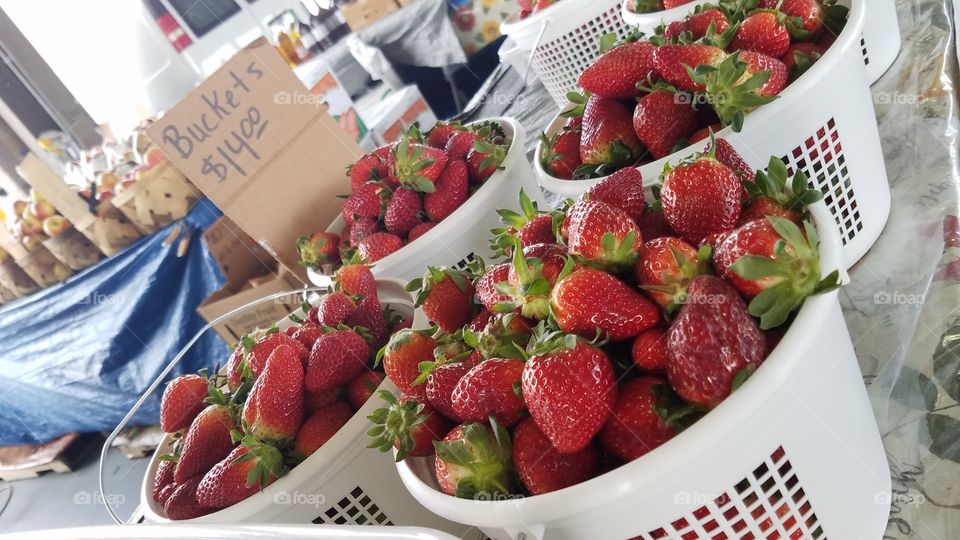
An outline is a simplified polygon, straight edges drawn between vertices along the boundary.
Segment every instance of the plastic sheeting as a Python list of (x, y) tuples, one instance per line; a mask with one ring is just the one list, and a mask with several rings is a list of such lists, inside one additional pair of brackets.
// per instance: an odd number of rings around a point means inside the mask
[[(0, 308), (0, 446), (44, 442), (69, 431), (85, 432), (114, 429), (141, 394), (184, 344), (206, 324), (196, 313), (196, 306), (224, 284), (224, 276), (199, 236), (220, 214), (212, 204), (203, 200), (183, 219), (181, 229), (192, 237), (185, 255), (177, 257), (178, 242), (163, 246), (172, 225), (136, 243), (119, 254), (75, 276), (62, 285), (45, 290), (23, 301)], [(178, 367), (177, 373), (194, 372), (224, 359), (228, 353), (225, 344), (214, 332), (207, 332)], [(159, 394), (145, 404), (132, 423), (141, 425), (158, 423)]]

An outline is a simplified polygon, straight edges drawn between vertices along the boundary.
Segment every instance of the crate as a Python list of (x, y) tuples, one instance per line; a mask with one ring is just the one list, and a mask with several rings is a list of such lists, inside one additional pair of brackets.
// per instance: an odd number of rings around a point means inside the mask
[(121, 211), (132, 224), (145, 234), (150, 234), (185, 216), (202, 195), (171, 162), (165, 161), (150, 169), (141, 173), (141, 178), (128, 188), (119, 191), (109, 202)]
[(73, 271), (80, 271), (95, 264), (103, 258), (103, 254), (97, 246), (81, 232), (72, 226), (59, 235), (49, 238), (43, 242), (43, 246), (47, 248), (53, 255), (57, 259)]

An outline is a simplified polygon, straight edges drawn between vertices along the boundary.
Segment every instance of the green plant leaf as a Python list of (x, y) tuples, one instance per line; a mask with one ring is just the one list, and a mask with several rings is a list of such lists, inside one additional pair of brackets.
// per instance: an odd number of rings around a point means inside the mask
[(920, 442), (939, 458), (960, 464), (960, 420), (946, 415), (927, 413), (926, 418), (926, 430), (920, 430), (919, 435)]
[(935, 408), (939, 397), (939, 390), (936, 385), (928, 376), (909, 367), (904, 366), (901, 371), (900, 376), (891, 389), (891, 397), (898, 402), (912, 409), (931, 411)]

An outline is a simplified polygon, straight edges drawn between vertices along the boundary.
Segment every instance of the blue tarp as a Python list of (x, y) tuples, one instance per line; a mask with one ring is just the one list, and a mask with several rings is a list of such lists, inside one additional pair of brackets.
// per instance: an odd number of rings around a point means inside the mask
[[(30, 443), (41, 443), (68, 432), (86, 432), (113, 429), (168, 362), (206, 324), (196, 313), (197, 306), (225, 283), (224, 276), (202, 240), (201, 233), (221, 214), (211, 203), (202, 200), (183, 220), (184, 230), (192, 230), (192, 239), (184, 256), (177, 258), (177, 241), (168, 246), (162, 245), (173, 225), (135, 243), (117, 255), (77, 275), (61, 285), (44, 290), (24, 300), (0, 308), (0, 446)], [(175, 372), (188, 373), (224, 361), (228, 351), (223, 340), (210, 330), (194, 347)], [(141, 409), (134, 423), (141, 425), (158, 423), (160, 391)]]

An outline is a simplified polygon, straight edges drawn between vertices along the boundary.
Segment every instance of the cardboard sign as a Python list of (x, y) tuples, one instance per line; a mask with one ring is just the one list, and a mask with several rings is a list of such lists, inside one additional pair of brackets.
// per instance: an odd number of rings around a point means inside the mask
[(360, 148), (333, 120), (317, 98), (306, 89), (274, 47), (264, 39), (258, 39), (242, 50), (148, 129), (147, 134), (189, 179), (234, 222), (305, 283), (307, 274), (299, 264), (294, 242), (301, 235), (324, 230), (340, 212), (342, 202), (335, 196), (349, 192), (349, 182), (343, 170), (361, 156)]

